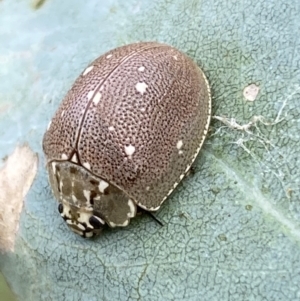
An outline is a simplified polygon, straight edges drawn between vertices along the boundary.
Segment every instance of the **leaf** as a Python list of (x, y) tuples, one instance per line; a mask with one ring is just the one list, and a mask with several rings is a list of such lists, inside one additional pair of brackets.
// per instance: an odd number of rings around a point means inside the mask
[[(0, 268), (7, 281), (20, 300), (279, 300), (296, 300), (300, 298), (300, 223), (299, 187), (300, 79), (300, 10), (299, 3), (284, 1), (195, 1), (148, 1), (126, 0), (75, 2), (46, 1), (36, 10), (26, 1), (1, 1), (0, 34), (1, 83), (0, 90), (0, 157), (9, 156), (17, 145), (26, 141), (39, 156), (40, 164), (36, 180), (26, 197), (13, 252), (0, 255)], [(213, 93), (213, 119), (208, 137), (195, 166), (195, 173), (185, 180), (155, 216), (164, 223), (162, 228), (146, 216), (138, 217), (126, 228), (107, 231), (98, 240), (84, 240), (67, 230), (57, 211), (57, 204), (52, 195), (45, 172), (41, 141), (48, 122), (75, 79), (88, 63), (109, 49), (132, 42), (155, 40), (173, 45), (192, 57), (207, 74)], [(254, 101), (247, 101), (242, 93), (247, 96), (253, 84), (260, 89)]]

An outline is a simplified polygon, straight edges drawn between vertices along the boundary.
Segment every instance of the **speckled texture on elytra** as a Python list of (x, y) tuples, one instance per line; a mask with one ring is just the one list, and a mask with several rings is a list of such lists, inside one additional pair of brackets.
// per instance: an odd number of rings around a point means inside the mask
[[(248, 125), (254, 115), (265, 116), (264, 124), (258, 121), (246, 132), (213, 120), (211, 130), (195, 167), (195, 173), (182, 183), (168, 202), (163, 205), (157, 216), (165, 225), (160, 227), (146, 216), (138, 217), (126, 228), (106, 232), (97, 240), (85, 240), (68, 231), (58, 215), (42, 160), (37, 179), (26, 199), (14, 254), (0, 255), (0, 269), (21, 300), (152, 300), (239, 300), (260, 301), (299, 300), (300, 232), (299, 176), (300, 132), (299, 84), (300, 80), (299, 1), (173, 1), (98, 1), (78, 2), (53, 0), (45, 2), (40, 9), (34, 11), (26, 1), (0, 1), (1, 64), (0, 107), (0, 158), (10, 154), (17, 143), (26, 140), (42, 159), (41, 139), (50, 119), (64, 95), (82, 70), (101, 53), (130, 42), (155, 40), (173, 45), (193, 58), (205, 72), (212, 87), (214, 115), (235, 119), (238, 125)], [(244, 100), (243, 89), (253, 83), (260, 88), (257, 98), (252, 102)]]
[[(90, 63), (74, 83), (60, 105), (46, 130), (43, 140), (43, 149), (46, 156), (50, 183), (55, 196), (60, 204), (60, 213), (72, 230), (85, 237), (98, 234), (104, 223), (112, 227), (128, 225), (131, 218), (135, 217), (138, 206), (148, 211), (156, 211), (186, 175), (199, 152), (207, 133), (211, 115), (211, 96), (209, 84), (204, 74), (191, 58), (171, 46), (155, 42), (134, 43), (111, 50)], [(101, 222), (93, 225), (88, 220), (96, 218)]]

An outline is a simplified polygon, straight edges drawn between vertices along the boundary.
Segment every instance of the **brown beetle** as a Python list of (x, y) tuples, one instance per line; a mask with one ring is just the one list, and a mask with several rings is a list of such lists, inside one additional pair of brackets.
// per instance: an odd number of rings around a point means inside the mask
[(51, 187), (59, 203), (59, 212), (73, 231), (85, 237), (89, 237), (99, 233), (105, 224), (111, 227), (120, 226), (127, 226), (131, 218), (135, 217), (138, 206), (148, 211), (156, 211), (186, 175), (200, 150), (207, 133), (211, 116), (211, 98), (209, 84), (203, 72), (190, 58), (173, 47), (155, 42), (141, 42), (117, 48), (99, 57), (86, 68), (75, 82), (58, 109), (48, 127), (43, 140), (43, 149), (46, 156)]

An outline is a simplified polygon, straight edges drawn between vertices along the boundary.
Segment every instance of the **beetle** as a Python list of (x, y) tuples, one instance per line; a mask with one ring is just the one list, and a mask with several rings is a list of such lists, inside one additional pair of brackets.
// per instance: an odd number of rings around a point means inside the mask
[(100, 233), (105, 225), (112, 227), (123, 227), (128, 225), (131, 218), (135, 217), (139, 207), (147, 211), (157, 211), (189, 171), (202, 146), (208, 131), (211, 115), (211, 94), (208, 81), (203, 72), (192, 59), (172, 46), (156, 42), (140, 42), (116, 48), (102, 55), (85, 68), (66, 95), (48, 126), (43, 139), (43, 150), (45, 154), (49, 179), (54, 195), (59, 202), (58, 209), (62, 217), (74, 232), (84, 237), (91, 237)]

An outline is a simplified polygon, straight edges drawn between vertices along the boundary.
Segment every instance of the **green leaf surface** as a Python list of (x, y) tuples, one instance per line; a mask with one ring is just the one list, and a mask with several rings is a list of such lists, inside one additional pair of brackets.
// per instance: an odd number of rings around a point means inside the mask
[[(25, 200), (14, 250), (0, 255), (0, 268), (8, 283), (20, 300), (42, 301), (47, 300), (208, 300), (271, 301), (300, 299), (300, 208), (299, 195), (300, 145), (300, 1), (176, 0), (139, 0), (80, 1), (76, 0), (16, 1), (2, 0), (0, 6), (0, 158), (10, 155), (17, 145), (27, 142), (39, 156), (38, 174)], [(45, 169), (41, 142), (48, 123), (62, 99), (74, 81), (87, 64), (109, 49), (132, 42), (154, 40), (171, 44), (191, 56), (205, 72), (212, 87), (214, 119), (206, 142), (195, 165), (195, 174), (187, 177), (155, 216), (165, 224), (162, 228), (146, 216), (136, 217), (127, 228), (107, 231), (96, 240), (85, 240), (69, 232), (57, 211), (57, 203), (52, 196)], [(255, 101), (247, 101), (242, 93), (252, 83), (260, 88)]]

